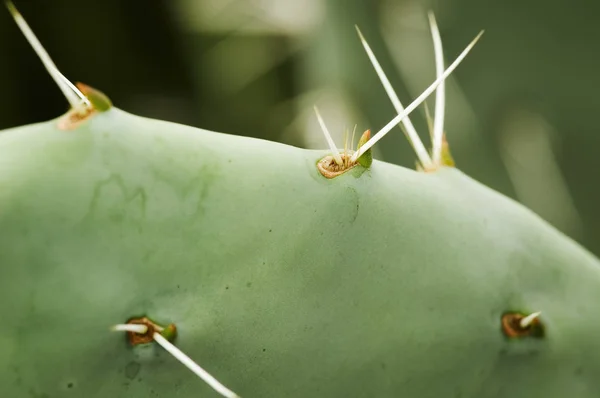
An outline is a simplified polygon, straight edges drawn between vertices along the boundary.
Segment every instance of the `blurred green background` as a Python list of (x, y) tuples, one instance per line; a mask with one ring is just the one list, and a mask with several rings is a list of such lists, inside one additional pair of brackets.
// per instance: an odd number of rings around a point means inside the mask
[[(378, 130), (396, 115), (357, 38), (354, 25), (360, 26), (405, 106), (435, 79), (433, 51), (426, 13), (434, 10), (441, 32), (448, 65), (481, 29), (487, 30), (480, 42), (447, 82), (446, 132), (458, 167), (478, 180), (524, 204), (594, 252), (600, 255), (600, 187), (598, 183), (600, 131), (594, 118), (600, 107), (596, 90), (600, 87), (599, 2), (576, 0), (434, 1), (416, 0), (217, 0), (75, 1), (14, 1), (63, 73), (73, 81), (82, 81), (107, 93), (117, 107), (133, 113), (232, 134), (264, 138), (306, 148), (326, 148), (311, 106), (318, 105), (338, 144), (342, 142), (344, 129)], [(67, 110), (67, 104), (6, 11), (0, 13), (0, 129), (52, 119)], [(376, 146), (376, 158), (414, 168), (415, 156), (398, 127)], [(429, 147), (428, 135), (422, 106), (410, 118)], [(434, 96), (427, 101), (433, 110)]]

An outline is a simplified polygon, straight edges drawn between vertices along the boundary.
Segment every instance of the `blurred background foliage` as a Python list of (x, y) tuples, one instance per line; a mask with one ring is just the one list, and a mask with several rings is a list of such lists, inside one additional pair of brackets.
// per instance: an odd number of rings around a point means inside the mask
[[(596, 90), (600, 86), (599, 3), (581, 0), (516, 0), (494, 1), (454, 0), (157, 0), (135, 1), (115, 0), (14, 0), (62, 72), (73, 81), (82, 81), (107, 93), (117, 107), (133, 113), (232, 134), (264, 138), (306, 148), (325, 148), (325, 144), (311, 106), (318, 105), (337, 142), (341, 143), (345, 129), (378, 130), (396, 115), (357, 38), (354, 25), (360, 26), (405, 106), (435, 79), (433, 49), (425, 12), (434, 10), (440, 28), (448, 65), (482, 28), (485, 36), (447, 82), (446, 132), (458, 167), (479, 181), (519, 201), (594, 252), (600, 255), (600, 202), (599, 169), (600, 130), (594, 118), (600, 107)], [(67, 104), (7, 13), (0, 11), (0, 129), (51, 119), (66, 111)], [(376, 158), (414, 168), (415, 156), (400, 130), (396, 129), (376, 146)], [(429, 146), (423, 106), (412, 114), (413, 123)], [(433, 110), (434, 96), (427, 101)]]

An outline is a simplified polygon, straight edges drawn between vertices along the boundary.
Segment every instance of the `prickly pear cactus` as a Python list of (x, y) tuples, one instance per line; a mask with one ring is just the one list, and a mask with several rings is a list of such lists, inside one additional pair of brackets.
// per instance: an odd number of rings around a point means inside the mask
[[(263, 397), (462, 397), (597, 398), (600, 394), (600, 333), (600, 261), (526, 209), (454, 169), (443, 130), (443, 82), (472, 45), (444, 72), (438, 31), (432, 18), (439, 78), (412, 104), (404, 110), (379, 67), (378, 73), (399, 114), (377, 134), (364, 133), (356, 150), (338, 151), (319, 116), (331, 147), (325, 151), (311, 151), (255, 139), (243, 138), (135, 116), (114, 107), (103, 94), (85, 85), (72, 86), (42, 53), (42, 59), (73, 106), (70, 112), (54, 120), (0, 132), (0, 365), (0, 387), (5, 397)], [(419, 158), (418, 171), (371, 159), (370, 148), (400, 121)], [(406, 115), (436, 89), (436, 119), (432, 124), (433, 151), (425, 151)], [(14, 7), (8, 4), (20, 28), (31, 33)], [(377, 67), (376, 59), (363, 39), (368, 55)]]

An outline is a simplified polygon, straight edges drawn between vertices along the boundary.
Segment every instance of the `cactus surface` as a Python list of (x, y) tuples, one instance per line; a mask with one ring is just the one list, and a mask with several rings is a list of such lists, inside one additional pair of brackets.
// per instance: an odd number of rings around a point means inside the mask
[(600, 260), (527, 209), (449, 166), (419, 172), (380, 161), (359, 163), (334, 178), (323, 177), (317, 165), (331, 151), (313, 151), (261, 140), (234, 136), (136, 116), (106, 104), (106, 98), (85, 87), (94, 110), (78, 119), (76, 109), (56, 120), (0, 131), (0, 368), (1, 395), (8, 397), (128, 397), (218, 397), (218, 393), (196, 378), (153, 341), (133, 345), (126, 334), (111, 333), (108, 327), (146, 316), (161, 326), (176, 325), (165, 336), (241, 397), (330, 397), (595, 398), (599, 396), (600, 322), (596, 307), (600, 299)]

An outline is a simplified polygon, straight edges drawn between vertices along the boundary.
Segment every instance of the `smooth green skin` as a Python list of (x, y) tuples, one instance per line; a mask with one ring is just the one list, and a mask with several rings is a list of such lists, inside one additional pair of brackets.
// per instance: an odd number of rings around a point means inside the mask
[[(317, 172), (316, 162), (325, 154), (254, 139), (238, 137), (137, 117), (114, 108), (96, 116), (74, 131), (58, 131), (53, 121), (0, 132), (0, 386), (5, 397), (86, 397), (90, 398), (209, 397), (220, 396), (157, 345), (129, 348), (123, 334), (108, 331), (110, 326), (141, 314), (178, 326), (177, 345), (215, 377), (244, 398), (341, 397), (460, 397), (597, 398), (600, 394), (600, 314), (600, 264), (597, 259), (523, 207), (450, 168), (425, 174), (375, 160), (368, 170), (360, 166), (330, 181)], [(542, 311), (546, 338), (508, 341), (500, 331), (500, 315), (507, 310)]]

